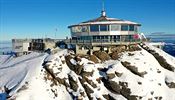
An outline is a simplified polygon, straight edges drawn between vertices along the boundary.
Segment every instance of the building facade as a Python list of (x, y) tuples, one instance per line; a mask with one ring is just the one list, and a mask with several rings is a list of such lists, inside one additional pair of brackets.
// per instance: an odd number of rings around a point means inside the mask
[(134, 44), (140, 42), (139, 27), (140, 29), (141, 24), (138, 23), (125, 20), (113, 18), (110, 18), (106, 16), (106, 12), (104, 10), (101, 12), (101, 16), (95, 19), (94, 19), (76, 24), (68, 26), (69, 30), (70, 28), (71, 35), (71, 39), (68, 43), (76, 45), (76, 52), (78, 53), (82, 52), (83, 54), (92, 49), (93, 50), (97, 50), (101, 47), (105, 48), (103, 49), (108, 49), (112, 46), (123, 45)]
[(17, 56), (22, 56), (20, 55), (29, 54), (29, 53), (34, 51), (37, 52), (43, 52), (48, 49), (52, 49), (54, 48), (56, 44), (55, 44), (57, 40), (48, 38), (44, 38), (46, 39), (12, 39), (12, 46), (13, 52), (15, 52)]
[(18, 56), (19, 56), (30, 53), (29, 48), (30, 45), (29, 45), (31, 41), (31, 39), (12, 39), (12, 47), (13, 53), (14, 51), (17, 55)]
[(113, 18), (111, 18), (107, 17), (105, 11), (102, 11), (101, 16), (95, 19), (87, 21), (77, 24), (69, 26), (71, 32), (72, 40), (77, 40), (77, 42), (90, 42), (94, 43), (103, 42), (133, 42), (138, 40), (139, 28), (142, 25), (134, 22), (119, 19)]

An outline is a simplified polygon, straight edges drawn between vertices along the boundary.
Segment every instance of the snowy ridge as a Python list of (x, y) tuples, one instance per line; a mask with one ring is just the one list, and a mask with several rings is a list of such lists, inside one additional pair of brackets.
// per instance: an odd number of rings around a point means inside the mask
[[(96, 63), (92, 61), (87, 56), (75, 55), (72, 51), (64, 50), (59, 50), (51, 55), (45, 54), (33, 53), (29, 55), (16, 58), (4, 56), (0, 57), (0, 93), (6, 92), (10, 98), (18, 100), (40, 100), (38, 99), (47, 100), (100, 100), (146, 100), (150, 99), (155, 100), (175, 100), (175, 71), (172, 69), (175, 68), (175, 58), (169, 55), (163, 51), (149, 45), (149, 44), (146, 44), (139, 46), (140, 50), (131, 50), (133, 51), (126, 50), (119, 53), (119, 58), (115, 60), (107, 60), (102, 63)], [(161, 64), (159, 59), (165, 59)], [(9, 94), (4, 87), (4, 86), (9, 90)], [(167, 68), (166, 65), (171, 67)], [(100, 58), (97, 59), (100, 60)]]

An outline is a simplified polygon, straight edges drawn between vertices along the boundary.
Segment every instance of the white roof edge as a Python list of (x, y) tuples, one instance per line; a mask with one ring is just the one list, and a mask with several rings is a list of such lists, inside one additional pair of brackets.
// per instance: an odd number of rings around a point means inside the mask
[(104, 22), (92, 22), (82, 23), (71, 25), (70, 24), (70, 28), (72, 26), (84, 25), (88, 25), (99, 24), (130, 24), (139, 25), (141, 24), (129, 21), (106, 21)]

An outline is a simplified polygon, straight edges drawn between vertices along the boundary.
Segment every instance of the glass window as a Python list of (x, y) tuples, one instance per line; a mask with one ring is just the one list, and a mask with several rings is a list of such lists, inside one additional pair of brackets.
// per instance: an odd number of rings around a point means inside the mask
[(111, 31), (116, 31), (120, 30), (120, 25), (111, 25)]
[(105, 36), (105, 39), (108, 39), (108, 36)]
[(100, 31), (108, 31), (108, 25), (100, 25)]
[(101, 39), (104, 39), (104, 36), (101, 36)]
[(71, 31), (74, 33), (78, 32), (82, 32), (82, 27), (80, 26), (74, 26), (76, 27), (72, 27)]
[(97, 39), (100, 39), (100, 36), (97, 36)]
[(134, 31), (134, 25), (129, 25), (129, 31)]
[(73, 26), (71, 29), (71, 32), (75, 33), (73, 32), (75, 32), (75, 28)]
[(135, 26), (135, 32), (138, 32), (138, 26)]
[(88, 26), (82, 26), (82, 32), (88, 32)]
[(90, 31), (93, 32), (98, 32), (99, 30), (99, 25), (90, 25)]
[(121, 25), (121, 31), (128, 31), (128, 25)]

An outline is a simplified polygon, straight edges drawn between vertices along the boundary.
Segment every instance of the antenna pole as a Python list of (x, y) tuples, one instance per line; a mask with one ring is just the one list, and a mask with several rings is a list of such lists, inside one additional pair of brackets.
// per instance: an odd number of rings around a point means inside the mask
[(102, 0), (102, 11), (105, 11), (104, 0)]
[(104, 4), (104, 0), (102, 0), (102, 8), (101, 15), (102, 17), (106, 17), (105, 7)]

